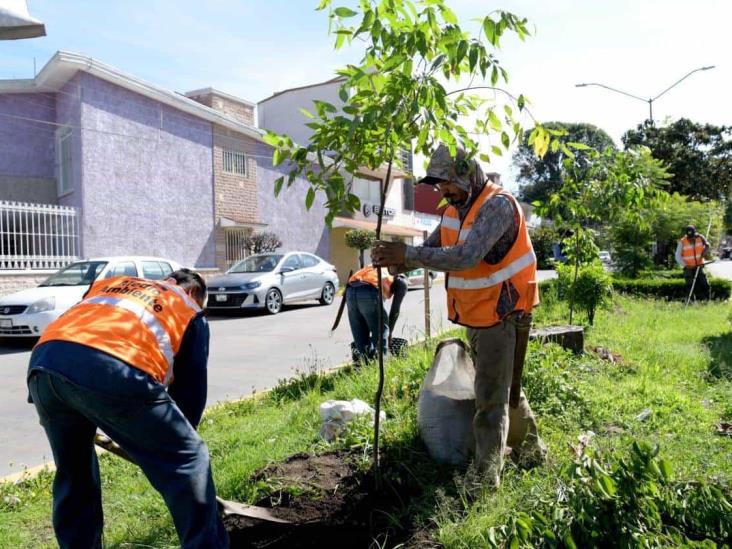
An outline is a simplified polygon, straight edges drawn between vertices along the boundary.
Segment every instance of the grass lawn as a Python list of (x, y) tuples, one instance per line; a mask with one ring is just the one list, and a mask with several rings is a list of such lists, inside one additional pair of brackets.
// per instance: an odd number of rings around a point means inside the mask
[[(591, 452), (610, 463), (628, 454), (634, 440), (658, 444), (665, 474), (668, 462), (674, 479), (689, 481), (711, 481), (727, 487), (732, 483), (732, 437), (717, 436), (714, 426), (722, 419), (732, 420), (732, 343), (728, 303), (693, 306), (686, 312), (680, 304), (616, 298), (610, 310), (598, 312), (595, 326), (588, 330), (588, 347), (603, 346), (624, 357), (623, 364), (614, 364), (589, 355), (573, 357), (553, 346), (532, 346), (526, 370), (526, 389), (551, 453), (549, 465), (527, 472), (508, 465), (503, 486), (497, 493), (466, 491), (463, 470), (436, 465), (429, 460), (418, 440), (415, 405), (423, 375), (431, 363), (432, 348), (413, 348), (407, 358), (389, 361), (384, 406), (389, 418), (383, 427), (389, 482), (404, 483), (406, 493), (419, 495), (405, 499), (393, 516), (394, 522), (427, 529), (435, 540), (448, 547), (484, 547), (495, 538), (500, 544), (526, 525), (516, 521), (517, 511), (555, 509), (570, 483), (578, 437), (584, 433)], [(325, 378), (306, 371), (301, 379), (254, 399), (209, 409), (200, 429), (211, 451), (218, 493), (225, 498), (253, 502), (266, 492), (267, 487), (247, 481), (252, 473), (268, 463), (302, 451), (326, 452), (330, 447), (319, 440), (318, 405), (327, 398), (372, 400), (377, 377), (375, 367), (356, 373), (346, 370)], [(177, 547), (177, 539), (163, 502), (137, 468), (107, 454), (101, 458), (107, 547)], [(52, 474), (45, 473), (19, 485), (0, 485), (0, 547), (34, 547), (55, 546), (50, 520)], [(362, 452), (365, 462), (370, 448), (369, 426), (358, 424), (340, 444)], [(559, 320), (563, 308), (549, 304), (537, 313), (538, 322), (549, 323)], [(635, 419), (646, 409), (651, 411), (646, 420)], [(549, 517), (550, 522), (567, 521), (567, 516)]]

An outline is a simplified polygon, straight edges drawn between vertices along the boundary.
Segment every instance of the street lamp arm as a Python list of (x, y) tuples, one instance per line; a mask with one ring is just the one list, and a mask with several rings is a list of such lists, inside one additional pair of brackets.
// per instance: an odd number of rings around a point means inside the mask
[(715, 68), (715, 66), (707, 66), (705, 67), (701, 67), (693, 70), (678, 80), (659, 94), (651, 100), (654, 101), (656, 100), (666, 93), (679, 84), (684, 80), (696, 72), (709, 70)]
[(600, 87), (625, 95), (629, 97), (634, 98), (647, 103), (650, 100), (616, 89), (611, 87), (603, 84), (597, 83), (583, 83), (581, 84), (576, 84), (576, 87), (580, 87), (595, 86)]

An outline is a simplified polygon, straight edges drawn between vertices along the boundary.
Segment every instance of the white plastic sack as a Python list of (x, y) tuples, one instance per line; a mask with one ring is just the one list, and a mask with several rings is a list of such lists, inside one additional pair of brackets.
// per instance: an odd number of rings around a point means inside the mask
[(453, 464), (460, 464), (469, 460), (474, 451), (475, 446), (472, 423), (475, 412), (475, 399), (474, 386), (475, 372), (473, 363), (463, 342), (458, 339), (451, 339), (441, 343), (436, 350), (432, 365), (425, 377), (418, 401), (418, 426), (421, 437), (433, 459)]
[[(367, 414), (373, 419), (375, 411), (370, 405), (363, 401), (358, 399), (354, 399), (350, 401), (336, 400), (332, 400), (324, 402), (320, 405), (319, 410), (322, 423), (320, 432), (320, 436), (328, 442), (332, 441), (345, 430), (347, 424), (357, 416)], [(379, 415), (382, 420), (387, 419), (385, 414), (382, 410)]]

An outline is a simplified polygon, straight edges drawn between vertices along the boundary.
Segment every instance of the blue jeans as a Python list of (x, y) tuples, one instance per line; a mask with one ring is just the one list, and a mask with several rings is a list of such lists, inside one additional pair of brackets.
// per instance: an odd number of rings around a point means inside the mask
[(380, 334), (383, 339), (384, 350), (388, 349), (387, 341), (389, 332), (388, 325), (388, 316), (382, 308), (382, 330), (379, 329), (378, 318), (379, 301), (378, 296), (378, 290), (369, 284), (361, 284), (347, 287), (347, 301), (349, 322), (357, 353), (361, 357), (371, 358), (375, 356)]
[(182, 548), (228, 548), (228, 536), (219, 517), (207, 447), (161, 385), (151, 380), (147, 386), (140, 384), (131, 393), (129, 383), (118, 393), (104, 392), (78, 385), (60, 375), (44, 370), (31, 370), (28, 381), (30, 394), (51, 445), (57, 470), (53, 486), (53, 525), (60, 548), (101, 548), (103, 524), (100, 475), (93, 441), (96, 430), (100, 428), (124, 449), (141, 468), (153, 487), (160, 492), (172, 516)]

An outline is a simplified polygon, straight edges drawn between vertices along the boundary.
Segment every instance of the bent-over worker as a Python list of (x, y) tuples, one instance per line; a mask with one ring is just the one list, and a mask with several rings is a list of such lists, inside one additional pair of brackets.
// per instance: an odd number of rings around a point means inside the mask
[[(527, 400), (514, 377), (514, 364), (523, 365), (532, 309), (538, 302), (536, 279), (536, 261), (522, 209), (515, 198), (501, 187), (486, 179), (479, 164), (474, 160), (468, 160), (465, 151), (459, 148), (455, 159), (451, 156), (447, 147), (441, 144), (431, 157), (426, 177), (419, 182), (436, 185), (448, 203), (439, 226), (420, 247), (412, 247), (399, 243), (377, 242), (371, 255), (375, 264), (401, 271), (422, 267), (446, 272), (448, 318), (454, 323), (466, 326), (476, 371), (475, 385), (476, 411), (473, 423), (476, 445), (476, 463), (491, 484), (498, 487), (506, 446), (510, 446), (514, 455), (522, 464), (533, 465), (545, 461), (546, 449), (539, 437), (535, 420)], [(512, 385), (516, 386), (513, 406), (508, 406)]]
[(103, 525), (100, 475), (93, 440), (99, 427), (129, 454), (163, 498), (171, 514), (182, 548), (227, 548), (228, 537), (218, 512), (207, 447), (196, 431), (206, 403), (209, 330), (202, 308), (207, 288), (201, 276), (194, 272), (183, 268), (170, 274), (163, 282), (123, 276), (94, 282), (82, 301), (70, 309), (49, 326), (32, 352), (28, 373), (29, 392), (50, 442), (56, 467), (53, 489), (53, 527), (61, 548), (101, 548)]

